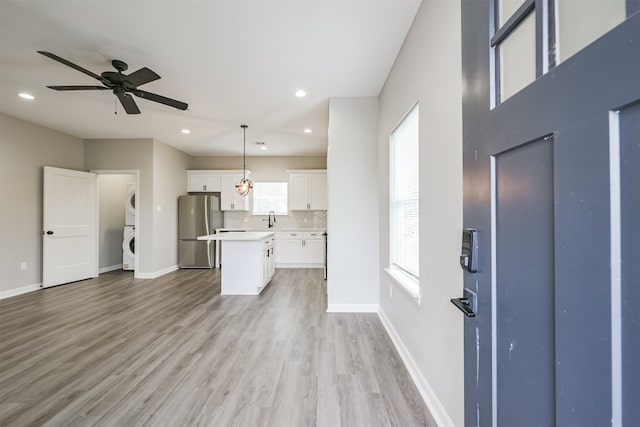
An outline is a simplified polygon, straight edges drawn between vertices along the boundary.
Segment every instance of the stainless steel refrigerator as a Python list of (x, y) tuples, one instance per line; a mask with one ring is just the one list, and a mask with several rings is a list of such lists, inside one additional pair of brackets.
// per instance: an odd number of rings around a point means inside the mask
[(200, 241), (196, 240), (198, 236), (214, 234), (216, 228), (223, 228), (223, 213), (220, 209), (220, 197), (216, 194), (209, 194), (205, 195), (196, 195), (180, 196), (178, 200), (178, 255), (180, 268), (213, 268), (215, 264), (215, 241)]

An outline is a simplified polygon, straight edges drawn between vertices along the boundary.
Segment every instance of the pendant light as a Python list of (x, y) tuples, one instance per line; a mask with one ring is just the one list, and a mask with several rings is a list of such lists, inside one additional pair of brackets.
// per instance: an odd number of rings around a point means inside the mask
[(240, 181), (235, 187), (239, 195), (244, 196), (248, 195), (251, 190), (253, 186), (252, 182), (246, 176), (246, 133), (247, 125), (240, 125), (243, 130), (243, 177)]

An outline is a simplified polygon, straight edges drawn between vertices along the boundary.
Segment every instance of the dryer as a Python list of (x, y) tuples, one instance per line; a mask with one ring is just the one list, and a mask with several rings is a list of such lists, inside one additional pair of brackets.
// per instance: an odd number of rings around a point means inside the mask
[(123, 249), (123, 257), (122, 270), (135, 270), (135, 226), (124, 226), (123, 241), (122, 247)]
[(127, 186), (125, 201), (125, 226), (135, 226), (136, 201), (136, 185), (130, 182)]

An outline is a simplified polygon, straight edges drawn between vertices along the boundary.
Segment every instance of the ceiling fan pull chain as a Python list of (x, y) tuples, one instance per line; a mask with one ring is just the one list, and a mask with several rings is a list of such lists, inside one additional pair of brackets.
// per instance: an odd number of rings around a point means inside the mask
[(117, 112), (117, 107), (118, 101), (117, 103), (117, 98), (114, 97), (114, 113), (115, 115), (119, 114)]

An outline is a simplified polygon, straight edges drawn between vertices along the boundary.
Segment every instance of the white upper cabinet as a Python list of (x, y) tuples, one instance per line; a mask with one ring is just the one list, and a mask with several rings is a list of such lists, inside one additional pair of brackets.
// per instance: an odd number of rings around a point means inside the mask
[(290, 178), (290, 210), (327, 210), (327, 177), (326, 170), (289, 170)]
[[(237, 193), (235, 186), (244, 177), (243, 173), (226, 173), (221, 175), (221, 211), (249, 211), (249, 201), (250, 195), (242, 196)], [(248, 170), (247, 175), (248, 177), (250, 173)]]
[(220, 173), (210, 171), (194, 170), (187, 170), (187, 192), (221, 192), (221, 177)]
[[(187, 170), (187, 192), (220, 192), (221, 198), (221, 210), (249, 211), (249, 195), (245, 196), (240, 196), (236, 190), (235, 185), (243, 178), (244, 174), (242, 170)], [(246, 170), (246, 175), (248, 176), (252, 173)]]

